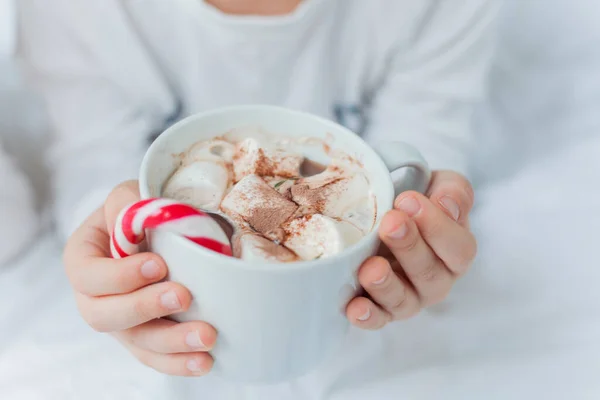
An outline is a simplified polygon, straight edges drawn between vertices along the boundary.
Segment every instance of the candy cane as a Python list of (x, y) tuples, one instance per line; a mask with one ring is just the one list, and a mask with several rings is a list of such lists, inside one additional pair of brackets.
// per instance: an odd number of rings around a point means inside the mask
[(191, 206), (168, 199), (153, 198), (136, 202), (122, 210), (118, 216), (110, 241), (112, 258), (122, 258), (139, 252), (141, 242), (145, 239), (144, 229), (157, 229), (169, 231), (184, 237), (198, 245), (227, 256), (232, 256), (231, 247), (227, 236), (216, 221), (207, 214)]

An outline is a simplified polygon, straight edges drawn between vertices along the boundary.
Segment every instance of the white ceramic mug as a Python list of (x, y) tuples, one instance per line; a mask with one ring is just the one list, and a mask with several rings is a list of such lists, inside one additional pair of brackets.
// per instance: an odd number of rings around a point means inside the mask
[[(379, 245), (377, 230), (381, 218), (392, 208), (395, 193), (409, 188), (424, 192), (430, 178), (429, 168), (417, 150), (406, 144), (395, 142), (382, 143), (376, 152), (357, 135), (338, 124), (309, 114), (271, 106), (239, 106), (211, 111), (189, 117), (169, 128), (152, 144), (143, 161), (140, 176), (140, 190), (142, 198), (160, 197), (163, 184), (178, 165), (177, 155), (196, 142), (218, 136), (232, 129), (250, 125), (259, 126), (268, 132), (280, 133), (285, 136), (328, 138), (332, 148), (342, 150), (362, 161), (367, 171), (377, 202), (378, 217), (376, 228), (359, 242), (336, 256), (312, 261), (286, 264), (252, 263), (216, 254), (172, 233), (158, 231), (148, 232), (150, 250), (162, 256), (169, 268), (169, 280), (180, 282), (190, 290), (194, 300), (189, 310), (174, 317), (179, 321), (203, 320), (213, 325), (219, 333), (217, 343), (212, 353), (215, 359), (214, 372), (232, 380), (261, 383), (282, 381), (303, 375), (316, 366), (341, 343), (349, 325), (345, 315), (345, 306), (358, 290), (356, 272), (363, 261), (375, 253)], [(411, 166), (412, 173), (393, 178), (398, 171)]]

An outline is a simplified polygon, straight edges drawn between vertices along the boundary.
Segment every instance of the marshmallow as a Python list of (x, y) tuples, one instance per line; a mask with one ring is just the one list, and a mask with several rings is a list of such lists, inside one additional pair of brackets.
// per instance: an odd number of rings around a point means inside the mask
[(289, 262), (296, 261), (297, 259), (296, 255), (292, 252), (284, 247), (256, 234), (250, 233), (246, 233), (241, 236), (234, 247), (235, 255), (245, 261), (253, 262), (257, 261), (280, 262)]
[(357, 242), (363, 237), (363, 233), (353, 225), (345, 221), (338, 221), (320, 214), (311, 215), (297, 218), (286, 224), (284, 228), (287, 236), (284, 242), (285, 246), (295, 252), (298, 256), (304, 260), (313, 260), (318, 258), (329, 257), (338, 253)]
[(358, 226), (361, 231), (366, 232), (370, 231), (374, 224), (375, 216), (374, 197), (371, 192), (369, 183), (365, 175), (357, 172), (348, 176), (328, 169), (323, 173), (301, 180), (291, 188), (292, 201), (303, 207), (311, 206), (320, 213), (326, 216), (350, 221)]
[(207, 161), (232, 163), (235, 150), (235, 145), (226, 141), (218, 139), (214, 139), (212, 140), (203, 142), (199, 142), (194, 145), (184, 154), (183, 165), (193, 163), (199, 161)]
[(362, 199), (353, 207), (347, 208), (339, 217), (339, 218), (352, 224), (355, 226), (365, 234), (366, 234), (372, 230), (375, 224), (376, 218), (376, 199), (374, 195), (369, 195), (368, 197)]
[(290, 152), (280, 147), (272, 146), (264, 146), (255, 139), (249, 138), (240, 142), (236, 148), (236, 158), (234, 162), (234, 173), (236, 181), (238, 181), (249, 175), (254, 174), (261, 176), (297, 177), (304, 157), (300, 154)]
[(286, 199), (271, 187), (262, 179), (255, 175), (249, 175), (244, 178), (234, 186), (221, 202), (221, 209), (233, 218), (239, 216), (255, 230), (273, 240), (277, 240), (281, 235), (276, 232), (284, 222), (288, 220), (295, 213), (298, 208), (296, 204)]
[(218, 210), (221, 201), (229, 185), (229, 174), (227, 168), (223, 165), (218, 163), (206, 161), (199, 161), (180, 167), (168, 181), (163, 189), (163, 196), (169, 198), (184, 202), (198, 208), (213, 211)]
[(165, 185), (163, 195), (211, 211), (220, 210), (229, 216), (236, 228), (233, 244), (235, 256), (248, 261), (287, 262), (333, 256), (352, 245), (373, 229), (376, 217), (376, 202), (363, 167), (358, 161), (344, 153), (328, 153), (329, 163), (328, 167), (306, 160), (302, 154), (309, 142), (286, 138), (274, 139), (259, 128), (244, 127), (230, 131), (219, 138), (197, 143), (181, 155), (181, 166)]
[(365, 233), (369, 232), (372, 229), (375, 222), (375, 204), (370, 185), (365, 175), (356, 173), (350, 177), (335, 182), (328, 186), (322, 213), (330, 217), (339, 218), (352, 223)]

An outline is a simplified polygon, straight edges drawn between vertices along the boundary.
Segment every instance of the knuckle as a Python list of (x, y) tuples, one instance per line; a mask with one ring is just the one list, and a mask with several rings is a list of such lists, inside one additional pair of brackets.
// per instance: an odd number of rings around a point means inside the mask
[[(405, 297), (403, 290), (399, 290), (396, 286), (391, 283), (386, 283), (386, 287), (382, 287), (377, 289), (373, 296), (377, 302), (383, 305), (387, 308), (393, 309), (396, 305), (404, 301)], [(388, 282), (389, 281), (393, 280), (388, 278)]]
[(402, 292), (398, 294), (397, 293), (396, 298), (389, 308), (389, 311), (394, 314), (398, 313), (400, 311), (406, 306), (407, 302), (407, 295), (405, 291), (400, 291)]
[[(143, 299), (139, 299), (134, 304), (134, 314), (138, 317), (140, 321), (148, 321), (158, 316), (153, 312), (152, 307)], [(154, 304), (153, 302), (149, 304)]]
[(131, 269), (124, 265), (116, 269), (114, 281), (115, 288), (119, 293), (126, 292), (131, 286), (132, 277), (131, 276)]
[(134, 327), (120, 331), (118, 333), (121, 340), (129, 344), (139, 346), (140, 342), (140, 338), (141, 336), (139, 326), (134, 326)]
[(388, 245), (391, 248), (395, 251), (404, 252), (402, 253), (407, 253), (411, 252), (415, 250), (419, 242), (419, 237), (414, 232), (410, 232), (404, 239), (398, 240), (390, 241)]
[(437, 282), (441, 279), (441, 269), (437, 260), (436, 259), (432, 259), (425, 264), (424, 267), (410, 274), (411, 279), (414, 279), (421, 282), (429, 284)]
[(150, 352), (143, 351), (139, 351), (139, 352), (134, 353), (135, 356), (139, 362), (146, 366), (154, 369), (157, 370), (156, 366), (155, 368), (154, 358)]
[(470, 235), (468, 243), (457, 255), (457, 259), (456, 261), (457, 267), (455, 272), (460, 276), (466, 272), (475, 259), (477, 254), (477, 242), (473, 235)]
[(420, 231), (423, 237), (436, 237), (442, 235), (444, 229), (443, 220), (436, 218), (429, 218), (424, 224), (420, 225)]
[(91, 312), (86, 314), (82, 315), (87, 324), (95, 331), (101, 333), (106, 333), (110, 332), (109, 326), (106, 322), (103, 317), (99, 316), (98, 313)]
[(94, 307), (91, 299), (89, 299), (82, 295), (76, 293), (76, 301), (77, 307), (82, 318), (94, 331), (102, 333), (106, 333), (110, 331), (107, 323), (102, 313)]
[(469, 185), (470, 187), (470, 183), (468, 179), (462, 175), (460, 174), (455, 174), (453, 181), (457, 187), (459, 187), (464, 190), (466, 190)]

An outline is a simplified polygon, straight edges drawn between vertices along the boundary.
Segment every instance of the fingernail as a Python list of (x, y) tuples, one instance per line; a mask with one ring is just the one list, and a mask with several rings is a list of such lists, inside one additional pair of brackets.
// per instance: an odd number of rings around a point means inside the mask
[(367, 310), (363, 315), (358, 317), (357, 319), (360, 321), (365, 321), (370, 318), (371, 314), (371, 311), (368, 307)]
[(158, 278), (160, 272), (160, 268), (158, 264), (153, 260), (150, 260), (141, 265), (141, 273), (144, 278), (149, 279), (153, 279)]
[(401, 210), (403, 211), (411, 217), (415, 215), (420, 211), (421, 207), (419, 202), (413, 197), (407, 197), (403, 199), (398, 203), (397, 207)]
[(408, 227), (406, 223), (403, 223), (401, 226), (392, 231), (393, 232), (388, 233), (388, 237), (392, 238), (393, 239), (401, 239), (405, 237), (408, 232)]
[(186, 364), (187, 369), (195, 373), (204, 371), (202, 369), (199, 361), (195, 359), (191, 359), (187, 361)]
[(192, 348), (197, 349), (202, 349), (207, 347), (202, 341), (199, 334), (199, 331), (193, 331), (186, 334), (185, 340), (186, 344)]
[(453, 199), (448, 196), (445, 196), (440, 199), (440, 203), (451, 215), (454, 220), (457, 221), (460, 215), (460, 210), (458, 205)]
[(180, 302), (175, 292), (174, 291), (171, 291), (164, 293), (160, 296), (160, 300), (163, 306), (168, 309), (171, 310), (178, 310), (182, 307), (181, 306)]
[(373, 285), (380, 285), (386, 281), (387, 277), (387, 275), (384, 275), (383, 277), (377, 280), (372, 282)]

